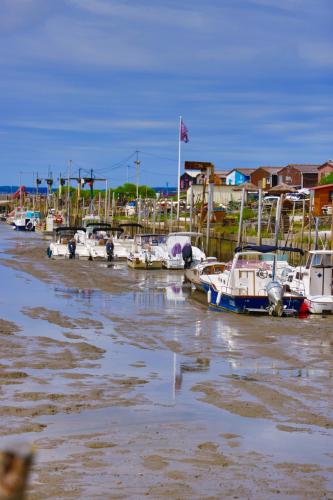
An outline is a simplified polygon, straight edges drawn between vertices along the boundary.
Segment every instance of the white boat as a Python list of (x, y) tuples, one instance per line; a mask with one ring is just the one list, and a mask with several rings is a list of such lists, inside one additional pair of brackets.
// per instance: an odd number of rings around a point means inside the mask
[(40, 223), (40, 211), (20, 210), (15, 213), (12, 220), (12, 223), (14, 230), (21, 231), (35, 231), (36, 226)]
[(129, 254), (133, 244), (135, 235), (142, 232), (143, 227), (141, 224), (137, 223), (122, 223), (124, 224), (119, 224), (119, 228), (123, 230), (123, 232), (119, 233), (116, 234), (116, 238), (118, 243), (127, 251), (127, 254)]
[(220, 262), (219, 263), (215, 257), (208, 257), (207, 260), (193, 267), (186, 269), (185, 274), (185, 278), (192, 283), (198, 291), (207, 292), (210, 285), (214, 283), (219, 281), (219, 277), (223, 272), (227, 263)]
[(193, 239), (202, 236), (200, 233), (190, 232), (175, 232), (168, 235), (163, 243), (159, 245), (157, 252), (163, 262), (163, 267), (170, 269), (186, 269), (193, 267), (206, 260), (206, 256), (202, 250), (192, 244)]
[(162, 269), (163, 261), (159, 254), (156, 251), (159, 245), (164, 243), (166, 237), (165, 235), (149, 234), (136, 234), (127, 260), (128, 266), (134, 269), (146, 269), (144, 270)]
[(59, 227), (54, 230), (53, 240), (48, 247), (47, 252), (48, 257), (53, 259), (78, 258), (84, 260), (90, 259), (90, 254), (89, 250), (85, 244), (85, 238), (84, 236), (86, 229), (78, 227)]
[(119, 234), (123, 233), (123, 229), (117, 227), (113, 227), (109, 224), (103, 223), (87, 223), (86, 232), (82, 234), (87, 248), (89, 249), (90, 257), (93, 260), (111, 261), (114, 260), (123, 260), (127, 259), (128, 251), (126, 247), (119, 241)]
[(208, 303), (215, 308), (221, 310), (227, 310), (238, 313), (259, 313), (270, 314), (280, 316), (285, 313), (298, 313), (305, 298), (297, 292), (286, 292), (280, 280), (276, 279), (275, 272), (275, 254), (269, 255), (265, 252), (255, 251), (236, 252), (232, 261), (226, 265), (225, 269), (209, 287), (207, 295)]
[(307, 262), (305, 266), (299, 266), (295, 268), (288, 278), (288, 284), (291, 290), (305, 295), (305, 303), (308, 307), (310, 313), (317, 314), (322, 314), (333, 313), (333, 251), (329, 250), (310, 250)]

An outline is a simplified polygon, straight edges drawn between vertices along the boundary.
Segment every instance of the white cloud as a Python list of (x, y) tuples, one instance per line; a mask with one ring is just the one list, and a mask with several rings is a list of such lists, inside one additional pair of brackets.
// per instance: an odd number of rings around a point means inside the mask
[(135, 119), (113, 120), (103, 119), (85, 118), (75, 120), (65, 119), (60, 121), (56, 119), (52, 121), (34, 120), (20, 120), (8, 121), (2, 125), (5, 126), (30, 129), (48, 130), (53, 131), (80, 132), (94, 133), (97, 132), (113, 132), (117, 130), (144, 130), (157, 130), (170, 129), (174, 127), (175, 123), (161, 120), (143, 120)]

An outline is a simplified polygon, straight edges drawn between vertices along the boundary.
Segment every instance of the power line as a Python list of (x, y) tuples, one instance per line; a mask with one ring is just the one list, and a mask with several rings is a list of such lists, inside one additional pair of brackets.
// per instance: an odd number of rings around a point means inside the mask
[(160, 156), (152, 153), (148, 153), (140, 150), (139, 153), (144, 155), (154, 157), (160, 159), (167, 160), (171, 162), (175, 162), (176, 161), (174, 157), (173, 159), (166, 157)]

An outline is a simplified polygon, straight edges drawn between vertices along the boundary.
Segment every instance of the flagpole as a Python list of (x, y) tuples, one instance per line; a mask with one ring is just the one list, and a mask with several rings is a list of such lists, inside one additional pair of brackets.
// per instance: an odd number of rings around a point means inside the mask
[(179, 221), (180, 215), (180, 182), (181, 162), (181, 124), (182, 118), (180, 115), (179, 120), (179, 124), (178, 143), (178, 181), (177, 192), (178, 196), (177, 207), (177, 221)]

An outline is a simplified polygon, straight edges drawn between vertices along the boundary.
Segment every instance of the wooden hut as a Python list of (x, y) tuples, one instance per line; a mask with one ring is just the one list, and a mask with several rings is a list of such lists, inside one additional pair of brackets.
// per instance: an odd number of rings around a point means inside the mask
[(328, 206), (332, 206), (333, 194), (333, 184), (324, 184), (311, 188), (311, 192), (313, 192), (313, 215), (318, 216), (323, 215), (323, 207)]

